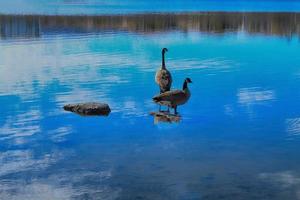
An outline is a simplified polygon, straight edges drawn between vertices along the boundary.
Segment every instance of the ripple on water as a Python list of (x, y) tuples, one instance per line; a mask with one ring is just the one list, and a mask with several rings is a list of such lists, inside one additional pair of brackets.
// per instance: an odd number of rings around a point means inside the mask
[(292, 136), (296, 136), (300, 135), (300, 118), (289, 118), (291, 119), (286, 119), (286, 130), (288, 134)]

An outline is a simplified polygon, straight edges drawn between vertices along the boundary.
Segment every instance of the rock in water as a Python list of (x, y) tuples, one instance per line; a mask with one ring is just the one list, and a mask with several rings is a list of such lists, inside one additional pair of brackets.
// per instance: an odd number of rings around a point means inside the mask
[(154, 116), (154, 123), (156, 124), (160, 122), (164, 122), (171, 123), (176, 122), (174, 123), (179, 123), (181, 119), (180, 115), (176, 115), (169, 113), (171, 112), (164, 111), (161, 111), (157, 112), (150, 112), (150, 115)]
[(111, 110), (108, 104), (104, 103), (101, 103), (89, 102), (87, 103), (69, 104), (68, 104), (63, 107), (65, 109), (63, 110), (69, 111), (82, 115), (101, 115), (108, 116), (111, 111)]

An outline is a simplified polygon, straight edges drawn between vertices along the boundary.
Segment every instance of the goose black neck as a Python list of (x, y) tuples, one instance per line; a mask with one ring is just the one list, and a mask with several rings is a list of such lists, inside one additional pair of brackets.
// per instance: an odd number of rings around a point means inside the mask
[(184, 80), (183, 87), (183, 91), (185, 88), (186, 90), (188, 86), (186, 85), (188, 85), (186, 80), (185, 82)]
[(162, 69), (166, 69), (165, 64), (165, 51), (162, 51)]

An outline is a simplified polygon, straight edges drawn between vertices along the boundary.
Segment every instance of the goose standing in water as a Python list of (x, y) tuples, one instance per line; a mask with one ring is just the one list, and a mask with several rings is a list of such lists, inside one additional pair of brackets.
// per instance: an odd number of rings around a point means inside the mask
[[(160, 90), (160, 94), (164, 93), (165, 92), (170, 91), (171, 86), (172, 82), (172, 77), (170, 72), (166, 69), (165, 60), (165, 54), (168, 50), (167, 48), (163, 48), (162, 51), (162, 63), (161, 67), (156, 73), (155, 77), (155, 81), (159, 86)], [(161, 109), (161, 104), (159, 107), (159, 112)], [(168, 109), (169, 111), (169, 106)]]
[(182, 90), (173, 90), (165, 92), (154, 97), (153, 96), (153, 101), (158, 104), (170, 107), (174, 109), (174, 113), (176, 116), (177, 112), (177, 106), (185, 104), (189, 99), (191, 95), (190, 91), (188, 87), (188, 83), (192, 83), (191, 79), (190, 78), (186, 78), (184, 81)]
[(165, 62), (165, 52), (169, 51), (168, 50), (167, 48), (163, 48), (162, 51), (162, 65), (160, 69), (156, 72), (155, 78), (155, 82), (159, 85), (160, 91), (160, 93), (163, 93), (169, 91), (171, 87), (172, 81), (172, 77), (170, 72), (166, 69)]

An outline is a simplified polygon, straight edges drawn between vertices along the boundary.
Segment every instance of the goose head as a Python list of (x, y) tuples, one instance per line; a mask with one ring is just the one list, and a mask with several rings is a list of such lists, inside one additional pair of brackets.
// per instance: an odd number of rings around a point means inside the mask
[(163, 48), (162, 50), (162, 54), (166, 54), (164, 53), (168, 51), (168, 49), (167, 48)]
[(188, 87), (188, 83), (192, 83), (191, 79), (190, 78), (186, 78), (184, 81), (183, 86), (183, 90), (188, 89), (187, 85)]
[(185, 81), (187, 83), (192, 83), (192, 80), (190, 78), (186, 78)]

